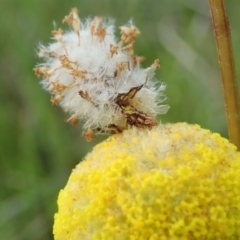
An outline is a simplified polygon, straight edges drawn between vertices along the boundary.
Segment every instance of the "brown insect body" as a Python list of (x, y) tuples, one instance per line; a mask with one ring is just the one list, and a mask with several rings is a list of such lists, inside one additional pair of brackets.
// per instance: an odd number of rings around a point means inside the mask
[(139, 111), (135, 111), (134, 113), (129, 114), (125, 114), (127, 121), (127, 123), (131, 126), (135, 126), (141, 128), (145, 127), (152, 128), (152, 127), (157, 125), (157, 122), (150, 116), (144, 113)]
[(144, 85), (144, 84), (141, 85), (136, 87), (132, 87), (127, 93), (120, 93), (115, 99), (115, 103), (122, 109), (122, 113), (126, 118), (127, 124), (141, 128), (146, 127), (151, 128), (157, 124), (156, 120), (150, 116), (149, 116), (145, 113), (137, 110), (136, 108), (132, 106), (130, 101), (134, 98), (138, 91), (140, 91)]
[(132, 100), (135, 96), (138, 91), (140, 91), (143, 86), (143, 84), (141, 85), (136, 87), (132, 87), (127, 93), (122, 93), (118, 94), (118, 95), (115, 100), (116, 104), (121, 108), (126, 107), (130, 105), (129, 100)]

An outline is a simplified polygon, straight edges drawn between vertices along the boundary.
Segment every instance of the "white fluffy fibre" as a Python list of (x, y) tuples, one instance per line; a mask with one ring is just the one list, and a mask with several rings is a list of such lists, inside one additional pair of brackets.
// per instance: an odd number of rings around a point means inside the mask
[[(60, 29), (53, 32), (55, 41), (47, 46), (40, 46), (39, 56), (45, 60), (35, 68), (36, 75), (43, 76), (42, 84), (44, 88), (52, 94), (52, 103), (59, 105), (67, 112), (71, 114), (69, 121), (75, 124), (79, 118), (84, 121), (84, 129), (88, 131), (101, 132), (108, 132), (109, 126), (114, 126), (116, 132), (127, 128), (132, 125), (149, 127), (145, 120), (149, 118), (153, 118), (158, 114), (165, 114), (169, 107), (169, 105), (159, 105), (165, 98), (163, 92), (166, 86), (162, 84), (158, 87), (153, 82), (154, 72), (158, 64), (157, 59), (152, 66), (146, 69), (140, 68), (140, 61), (141, 57), (135, 56), (133, 52), (133, 43), (137, 35), (141, 32), (133, 25), (120, 27), (122, 36), (119, 43), (115, 38), (113, 24), (98, 17), (92, 20), (90, 18), (81, 24), (77, 15), (77, 10), (73, 9), (69, 15), (64, 19), (73, 29), (65, 33)], [(143, 119), (136, 119), (140, 114)]]

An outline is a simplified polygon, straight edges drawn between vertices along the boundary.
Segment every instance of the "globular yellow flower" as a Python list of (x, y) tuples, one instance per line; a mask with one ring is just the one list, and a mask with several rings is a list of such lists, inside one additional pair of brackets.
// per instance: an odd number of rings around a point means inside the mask
[(240, 239), (240, 154), (232, 144), (218, 134), (214, 134), (197, 126), (184, 123), (160, 125), (150, 129), (142, 129), (132, 128), (109, 138), (95, 147), (93, 151), (74, 169), (66, 186), (60, 193), (58, 200), (59, 211), (55, 216), (54, 231), (55, 240), (175, 240), (217, 240)]

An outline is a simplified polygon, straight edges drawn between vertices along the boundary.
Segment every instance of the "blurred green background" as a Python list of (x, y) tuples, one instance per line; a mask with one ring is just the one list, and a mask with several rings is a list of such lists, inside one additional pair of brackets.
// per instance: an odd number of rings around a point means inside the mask
[[(39, 82), (32, 69), (39, 60), (36, 55), (36, 49), (39, 43), (47, 44), (50, 40), (54, 20), (59, 27), (68, 28), (60, 22), (73, 6), (79, 9), (81, 18), (98, 15), (109, 16), (116, 19), (116, 26), (124, 25), (131, 17), (142, 33), (136, 41), (135, 52), (146, 57), (143, 67), (149, 66), (156, 57), (160, 59), (161, 69), (157, 71), (157, 78), (167, 84), (168, 103), (171, 107), (168, 113), (160, 118), (162, 122), (173, 122), (186, 121), (190, 123), (197, 123), (204, 127), (227, 137), (227, 131), (222, 92), (214, 39), (207, 0), (94, 0), (83, 0), (79, 1), (71, 0), (43, 0), (39, 1), (21, 0), (1, 0), (0, 7), (1, 20), (0, 27), (0, 183), (0, 240), (52, 239), (53, 216), (57, 209), (56, 201), (59, 190), (64, 187), (72, 169), (97, 142), (104, 138), (100, 137), (87, 144), (81, 134), (81, 126), (72, 126), (64, 121), (67, 117), (59, 108), (51, 105), (49, 94), (41, 89)], [(231, 26), (237, 73), (240, 73), (240, 51), (240, 34), (239, 23), (240, 7), (239, 0), (230, 0), (226, 3)]]

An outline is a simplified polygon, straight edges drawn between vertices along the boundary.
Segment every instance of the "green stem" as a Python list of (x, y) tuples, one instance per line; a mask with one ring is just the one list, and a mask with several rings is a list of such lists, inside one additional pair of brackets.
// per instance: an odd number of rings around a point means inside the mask
[(215, 38), (217, 46), (218, 58), (221, 71), (223, 90), (224, 92), (226, 111), (228, 123), (228, 128), (230, 141), (237, 146), (238, 150), (240, 149), (240, 112), (238, 91), (235, 68), (233, 53), (232, 49), (231, 38), (228, 19), (225, 7), (224, 0), (209, 0), (209, 2), (212, 18), (213, 26), (215, 34)]

